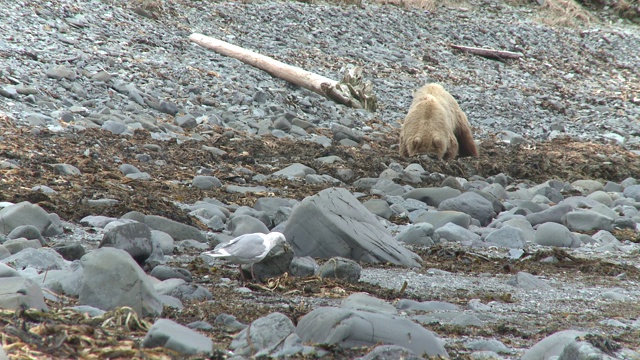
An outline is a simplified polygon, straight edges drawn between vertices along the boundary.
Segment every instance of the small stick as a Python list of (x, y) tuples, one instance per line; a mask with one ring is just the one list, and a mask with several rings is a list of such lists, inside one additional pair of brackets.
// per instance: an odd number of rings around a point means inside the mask
[(459, 50), (484, 57), (492, 59), (502, 60), (507, 59), (518, 59), (524, 55), (521, 53), (505, 51), (491, 49), (487, 49), (472, 47), (463, 46), (459, 45), (449, 44), (449, 46), (455, 49)]

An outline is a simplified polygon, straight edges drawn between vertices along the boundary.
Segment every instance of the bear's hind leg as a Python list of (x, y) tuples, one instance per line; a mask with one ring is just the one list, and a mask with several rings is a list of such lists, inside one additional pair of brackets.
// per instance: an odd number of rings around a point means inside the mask
[(458, 145), (457, 149), (459, 150), (458, 152), (460, 157), (470, 156), (474, 157), (478, 156), (478, 151), (473, 138), (469, 124), (465, 117), (464, 119), (459, 119), (455, 132), (455, 136), (457, 139)]

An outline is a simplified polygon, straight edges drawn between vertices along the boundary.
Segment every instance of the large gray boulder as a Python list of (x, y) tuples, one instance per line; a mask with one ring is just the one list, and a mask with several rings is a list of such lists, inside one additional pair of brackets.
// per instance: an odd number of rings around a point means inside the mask
[(103, 310), (110, 310), (124, 306), (130, 306), (138, 315), (156, 317), (162, 313), (162, 305), (158, 294), (152, 284), (150, 279), (130, 255), (124, 250), (108, 247), (104, 247), (93, 251), (82, 257), (81, 262), (84, 269), (82, 283), (79, 295), (79, 304), (90, 305)]
[(370, 211), (365, 208), (354, 195), (344, 188), (328, 188), (313, 196), (307, 197), (295, 207), (288, 221), (284, 231), (285, 236), (294, 249), (296, 256), (308, 256), (326, 258), (338, 256), (364, 262), (389, 262), (400, 265), (411, 266), (419, 266), (419, 256), (400, 245)]
[(372, 312), (333, 307), (319, 307), (301, 318), (295, 331), (304, 342), (310, 343), (336, 345), (342, 348), (349, 348), (365, 346), (372, 346), (378, 344), (398, 345), (409, 349), (419, 355), (438, 356), (449, 357), (440, 339), (432, 332), (411, 320), (388, 313)]

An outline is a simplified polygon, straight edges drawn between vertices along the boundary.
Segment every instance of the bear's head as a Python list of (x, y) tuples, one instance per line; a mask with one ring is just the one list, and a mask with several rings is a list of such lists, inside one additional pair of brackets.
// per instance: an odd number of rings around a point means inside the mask
[(410, 155), (419, 155), (424, 154), (441, 159), (443, 158), (447, 150), (447, 143), (445, 139), (439, 136), (435, 136), (430, 139), (425, 139), (416, 137), (410, 142), (408, 151)]

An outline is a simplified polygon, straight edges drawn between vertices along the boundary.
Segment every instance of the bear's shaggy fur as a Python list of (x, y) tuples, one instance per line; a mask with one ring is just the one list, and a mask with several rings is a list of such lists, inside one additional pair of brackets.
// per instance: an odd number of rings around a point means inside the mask
[(477, 156), (478, 152), (472, 136), (470, 125), (465, 115), (454, 98), (439, 84), (432, 83), (422, 87), (415, 92), (413, 101), (406, 116), (401, 129), (399, 149), (401, 156), (410, 157), (419, 154), (427, 154), (435, 156), (441, 159), (453, 159), (457, 156)]

